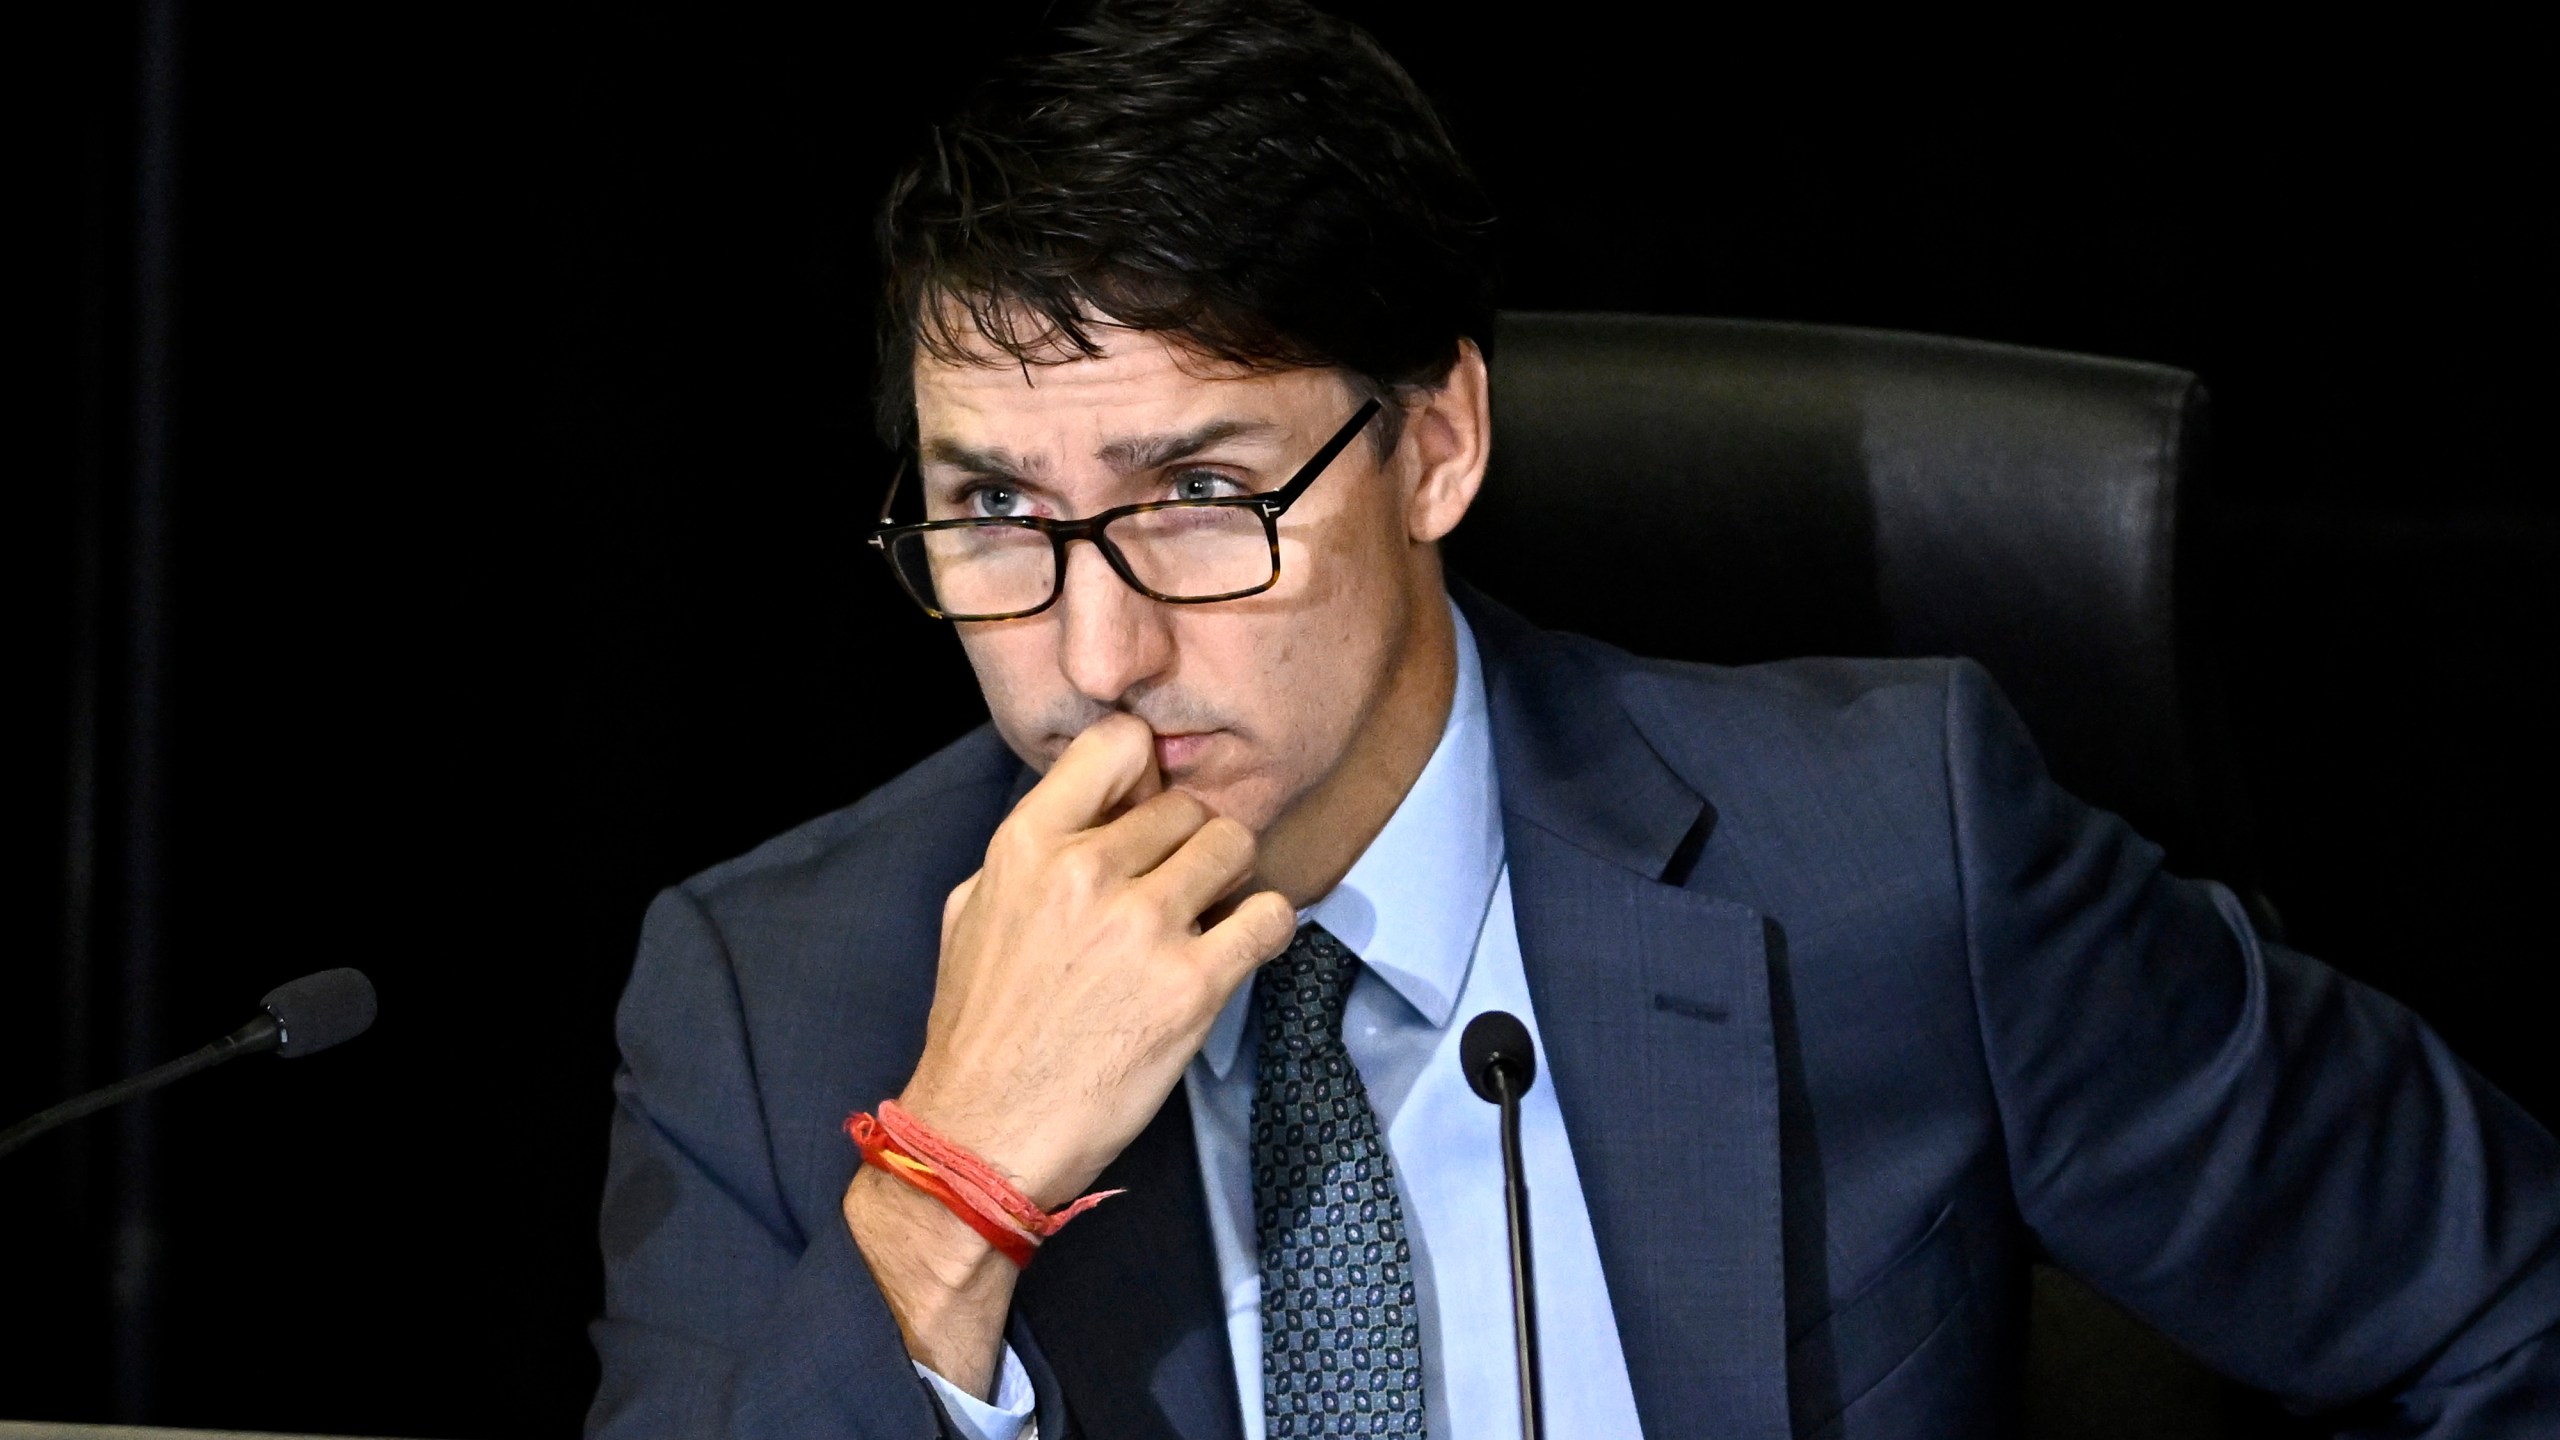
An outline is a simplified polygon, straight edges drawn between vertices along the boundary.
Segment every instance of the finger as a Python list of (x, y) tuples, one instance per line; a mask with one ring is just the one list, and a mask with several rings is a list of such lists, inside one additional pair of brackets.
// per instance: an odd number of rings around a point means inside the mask
[(1045, 834), (1066, 835), (1092, 827), (1105, 812), (1146, 784), (1154, 768), (1153, 733), (1144, 722), (1131, 715), (1112, 714), (1090, 725), (1070, 743), (1046, 776), (1018, 803), (1011, 818)]
[(1285, 896), (1266, 889), (1244, 898), (1224, 920), (1205, 931), (1194, 943), (1195, 951), (1209, 965), (1229, 993), (1255, 970), (1284, 951), (1296, 934), (1296, 914)]
[(1131, 786), (1112, 804), (1105, 807), (1099, 823), (1107, 824), (1166, 791), (1156, 757), (1153, 732), (1149, 730), (1147, 759), (1135, 784)]
[(1180, 791), (1161, 792), (1091, 833), (1081, 842), (1095, 847), (1109, 873), (1125, 878), (1141, 876), (1153, 871), (1213, 817), (1207, 807), (1195, 797)]
[(1258, 850), (1252, 833), (1233, 819), (1218, 817), (1207, 821), (1138, 883), (1149, 899), (1185, 920), (1197, 917), (1248, 877)]

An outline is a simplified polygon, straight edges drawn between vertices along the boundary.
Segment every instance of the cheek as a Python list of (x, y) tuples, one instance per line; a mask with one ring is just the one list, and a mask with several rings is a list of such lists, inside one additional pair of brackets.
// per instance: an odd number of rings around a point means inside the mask
[(960, 627), (961, 643), (997, 729), (1018, 754), (1038, 765), (1046, 760), (1034, 758), (1030, 746), (1039, 737), (1040, 721), (1065, 683), (1055, 661), (1055, 647), (1032, 622), (1007, 622), (1002, 624)]
[(1401, 611), (1400, 596), (1374, 558), (1333, 552), (1311, 556), (1284, 548), (1284, 569), (1294, 563), (1308, 579), (1278, 605), (1255, 617), (1251, 635), (1232, 636), (1230, 684), (1253, 698), (1251, 724), (1271, 780), (1293, 797), (1337, 764), (1372, 703)]
[(1243, 743), (1211, 768), (1190, 776), (1183, 784), (1213, 809), (1258, 830), (1265, 826), (1320, 772), (1328, 742), (1325, 693), (1329, 683), (1320, 635), (1310, 631), (1310, 614), (1300, 607), (1251, 609), (1247, 605), (1206, 607), (1182, 616), (1176, 627), (1177, 666), (1174, 687), (1195, 714), (1228, 728)]
[(1354, 514), (1344, 516), (1291, 553), (1284, 543), (1283, 568), (1294, 564), (1305, 581), (1296, 599), (1295, 671), (1311, 682), (1323, 675), (1342, 705), (1357, 706), (1404, 622), (1406, 608), (1400, 547), (1380, 532), (1374, 515)]

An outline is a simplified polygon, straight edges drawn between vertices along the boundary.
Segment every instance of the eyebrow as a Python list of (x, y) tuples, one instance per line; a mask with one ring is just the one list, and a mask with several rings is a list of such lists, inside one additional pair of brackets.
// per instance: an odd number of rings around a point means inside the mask
[(951, 467), (970, 475), (993, 479), (1037, 479), (1045, 477), (1049, 467), (1045, 456), (1036, 454), (1024, 456), (996, 447), (971, 446), (943, 437), (926, 439), (919, 447), (920, 459), (925, 463)]
[[(1256, 439), (1279, 432), (1283, 428), (1272, 421), (1246, 418), (1221, 418), (1181, 432), (1125, 437), (1107, 441), (1095, 454), (1115, 472), (1125, 475), (1155, 469), (1198, 454), (1228, 440)], [(999, 447), (972, 446), (944, 436), (923, 440), (918, 453), (925, 463), (956, 469), (968, 475), (993, 479), (1039, 480), (1046, 478), (1050, 468), (1045, 454), (1020, 455)]]
[(1213, 446), (1232, 439), (1261, 438), (1282, 428), (1268, 420), (1228, 418), (1211, 421), (1190, 430), (1169, 434), (1132, 437), (1109, 441), (1097, 451), (1097, 458), (1117, 472), (1124, 475), (1158, 468), (1197, 454)]

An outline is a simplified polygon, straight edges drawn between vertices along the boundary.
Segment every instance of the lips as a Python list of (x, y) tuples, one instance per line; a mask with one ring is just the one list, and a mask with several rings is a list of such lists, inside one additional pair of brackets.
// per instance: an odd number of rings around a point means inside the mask
[(1167, 778), (1178, 776), (1197, 764), (1218, 733), (1214, 731), (1158, 734), (1154, 743), (1159, 769)]

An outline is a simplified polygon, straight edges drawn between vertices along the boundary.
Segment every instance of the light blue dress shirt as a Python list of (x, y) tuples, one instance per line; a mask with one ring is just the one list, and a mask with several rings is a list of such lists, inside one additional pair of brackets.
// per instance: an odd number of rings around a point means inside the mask
[[(1470, 629), (1457, 617), (1457, 682), (1443, 736), (1415, 785), (1341, 883), (1306, 913), (1364, 960), (1346, 1007), (1343, 1038), (1380, 1118), (1395, 1163), (1415, 1256), (1430, 1434), (1438, 1440), (1493, 1440), (1519, 1432), (1497, 1110), (1471, 1092), (1456, 1057), (1464, 1022), (1487, 1010), (1509, 1010), (1539, 1037), (1518, 944), (1504, 852), (1498, 788), (1481, 664)], [(1532, 1197), (1546, 1434), (1558, 1440), (1635, 1440), (1641, 1429), (1588, 1213), (1555, 1094), (1544, 1067), (1522, 1106), (1522, 1150)], [(1248, 1023), (1251, 985), (1223, 1009), (1186, 1076), (1247, 1440), (1263, 1440), (1260, 1296), (1249, 1143), (1256, 1063)], [(920, 1369), (973, 1440), (1021, 1440), (1034, 1404), (1026, 1374), (1008, 1346), (991, 1405)]]

